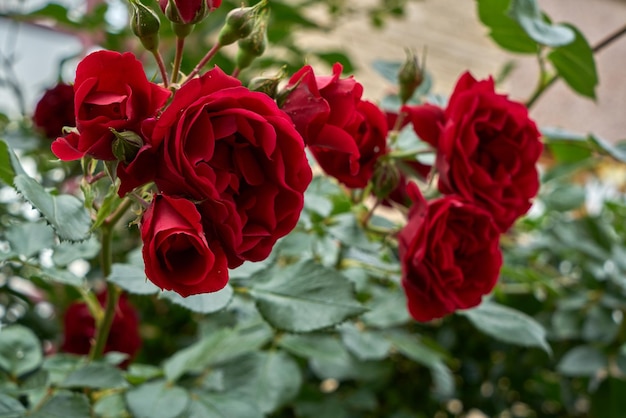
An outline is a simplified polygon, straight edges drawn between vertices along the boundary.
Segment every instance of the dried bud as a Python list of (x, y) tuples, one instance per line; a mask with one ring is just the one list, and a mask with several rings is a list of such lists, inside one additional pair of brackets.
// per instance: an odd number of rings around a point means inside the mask
[(406, 52), (406, 60), (400, 69), (398, 74), (399, 94), (401, 101), (404, 104), (411, 98), (415, 91), (421, 84), (424, 78), (422, 69), (419, 67), (417, 58), (413, 52), (407, 49)]
[(154, 11), (143, 4), (139, 1), (135, 0), (129, 0), (132, 7), (131, 26), (132, 31), (140, 40), (143, 46), (149, 51), (153, 52), (157, 50), (159, 42), (159, 37), (160, 21), (157, 15)]
[(372, 191), (375, 196), (380, 199), (386, 198), (398, 185), (401, 179), (401, 173), (392, 160), (380, 159), (379, 160), (373, 174), (373, 187)]
[(135, 157), (140, 149), (143, 145), (143, 140), (139, 135), (131, 131), (127, 131), (119, 132), (111, 128), (111, 132), (115, 135), (115, 139), (112, 143), (112, 151), (114, 155), (118, 160), (127, 164), (131, 162)]
[(247, 37), (238, 41), (239, 48), (237, 53), (235, 62), (238, 68), (241, 69), (247, 68), (252, 62), (256, 58), (262, 55), (267, 45), (267, 27), (269, 12), (264, 8), (263, 11), (259, 13), (253, 29), (250, 35)]

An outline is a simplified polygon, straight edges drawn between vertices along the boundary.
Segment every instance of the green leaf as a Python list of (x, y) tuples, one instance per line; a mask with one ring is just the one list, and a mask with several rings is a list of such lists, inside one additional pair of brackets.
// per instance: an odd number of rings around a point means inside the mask
[(255, 404), (258, 410), (264, 413), (270, 413), (294, 398), (298, 393), (302, 382), (302, 378), (299, 367), (292, 357), (282, 350), (267, 352), (258, 352), (234, 359), (220, 368), (223, 373), (224, 387), (225, 393), (236, 392), (240, 394), (240, 398), (250, 400)]
[(98, 418), (114, 418), (127, 417), (128, 413), (126, 407), (123, 394), (119, 393), (114, 393), (99, 398), (94, 404), (93, 410), (97, 414)]
[(205, 314), (213, 313), (226, 308), (231, 301), (234, 293), (232, 286), (227, 284), (224, 288), (217, 292), (194, 295), (188, 296), (184, 298), (177, 293), (172, 291), (165, 291), (159, 296), (170, 301), (177, 305), (184, 307), (194, 312)]
[(357, 379), (358, 380), (373, 381), (382, 379), (389, 371), (385, 363), (376, 361), (361, 361), (352, 356), (341, 341), (334, 336), (326, 334), (303, 334), (301, 335), (284, 335), (279, 342), (280, 346), (295, 355), (309, 359), (309, 364), (314, 373), (321, 379), (331, 378), (339, 380)]
[(9, 227), (5, 233), (5, 237), (11, 246), (11, 249), (13, 253), (29, 258), (37, 254), (44, 249), (53, 247), (55, 243), (54, 238), (54, 232), (49, 226), (42, 222), (27, 222), (29, 223), (16, 224)]
[(234, 329), (221, 329), (208, 335), (199, 341), (184, 349), (177, 352), (164, 362), (163, 368), (168, 381), (173, 382), (187, 372), (199, 372), (209, 365), (218, 364), (257, 349), (264, 345), (271, 337), (271, 331), (264, 322), (239, 327)]
[(596, 348), (591, 346), (582, 345), (569, 350), (563, 357), (557, 366), (557, 371), (566, 376), (576, 377), (579, 376), (593, 376), (601, 370), (607, 369), (608, 361), (606, 356)]
[(117, 367), (104, 363), (91, 363), (72, 371), (60, 385), (60, 387), (67, 388), (80, 388), (107, 389), (122, 388), (127, 387), (127, 383), (121, 372)]
[(611, 157), (620, 162), (626, 163), (626, 150), (615, 145), (593, 134), (589, 136), (588, 140), (591, 145), (593, 149), (599, 152), (604, 155), (607, 155)]
[(547, 353), (551, 355), (552, 351), (546, 339), (546, 332), (542, 325), (524, 313), (489, 301), (485, 301), (479, 306), (471, 310), (459, 311), (459, 314), (467, 317), (479, 330), (496, 339), (508, 343), (523, 346), (532, 346), (541, 348)]
[(184, 412), (190, 401), (189, 393), (184, 389), (180, 387), (170, 385), (166, 382), (162, 380), (146, 383), (126, 393), (126, 401), (129, 409), (135, 418), (175, 418)]
[(75, 275), (69, 271), (65, 269), (48, 268), (44, 268), (39, 271), (34, 273), (33, 276), (40, 277), (44, 279), (53, 281), (58, 283), (65, 284), (76, 287), (83, 286), (83, 279)]
[(66, 266), (76, 260), (81, 259), (90, 260), (97, 256), (101, 248), (99, 240), (94, 235), (87, 240), (79, 242), (74, 242), (64, 241), (53, 248), (52, 260), (56, 266), (62, 267)]
[(506, 14), (510, 4), (510, 0), (477, 0), (478, 14), (482, 23), (487, 26), (490, 30), (489, 36), (501, 47), (506, 50), (519, 53), (536, 53), (538, 48), (537, 44), (524, 30), (516, 21)]
[(343, 243), (348, 246), (355, 247), (366, 251), (375, 252), (379, 250), (380, 246), (376, 243), (369, 240), (362, 227), (361, 227), (353, 213), (346, 213), (338, 215), (333, 218), (333, 224), (328, 229), (329, 234)]
[(590, 158), (593, 154), (592, 149), (587, 136), (581, 135), (556, 128), (545, 128), (541, 130), (544, 142), (558, 163), (576, 163)]
[(88, 238), (91, 225), (91, 221), (89, 213), (84, 207), (81, 201), (75, 197), (70, 195), (63, 195), (57, 196), (49, 194), (37, 181), (25, 175), (20, 174), (15, 177), (14, 182), (16, 188), (44, 217), (53, 227), (61, 240), (80, 241)]
[(257, 280), (251, 285), (250, 294), (255, 300), (260, 312), (266, 320), (279, 329), (296, 332), (307, 332), (331, 326), (340, 323), (350, 317), (363, 313), (365, 309), (357, 302), (351, 282), (335, 270), (327, 268), (310, 260), (283, 268), (275, 268), (264, 274), (270, 276), (269, 280)]
[(123, 289), (132, 294), (148, 295), (157, 293), (161, 290), (147, 279), (144, 269), (135, 265), (114, 263), (112, 266), (111, 275), (106, 279), (110, 282), (114, 283)]
[(21, 403), (16, 399), (4, 394), (0, 393), (0, 417), (5, 418), (20, 418), (24, 416), (25, 409)]
[(598, 305), (594, 305), (587, 313), (583, 324), (582, 335), (585, 340), (591, 343), (594, 342), (601, 342), (608, 345), (617, 337), (620, 327), (620, 323), (616, 322), (613, 318), (611, 311), (603, 308)]
[(325, 62), (330, 66), (334, 65), (334, 63), (339, 62), (343, 67), (343, 74), (350, 74), (354, 72), (354, 66), (349, 58), (345, 52), (339, 51), (333, 51), (319, 52), (319, 50), (316, 54), (321, 60)]
[(385, 79), (395, 85), (398, 83), (398, 77), (399, 71), (402, 65), (402, 62), (396, 61), (388, 61), (380, 59), (372, 61), (372, 66), (375, 71)]
[(42, 347), (37, 337), (30, 329), (20, 325), (14, 325), (0, 329), (0, 368), (8, 373), (15, 378), (22, 376), (27, 373), (31, 372), (40, 367), (43, 361)]
[(557, 211), (564, 212), (579, 208), (586, 202), (586, 189), (578, 184), (566, 183), (564, 184), (558, 184), (553, 187), (545, 187), (541, 194), (541, 199), (549, 209)]
[(567, 24), (566, 27), (570, 29), (575, 35), (575, 39), (567, 45), (555, 49), (548, 54), (547, 58), (552, 63), (560, 77), (575, 91), (583, 96), (595, 99), (595, 88), (599, 82), (593, 53), (592, 49), (583, 34), (574, 26)]
[(89, 401), (85, 394), (66, 392), (59, 392), (45, 403), (38, 411), (28, 416), (35, 418), (83, 418), (91, 416)]
[(540, 44), (552, 47), (557, 47), (570, 44), (575, 40), (575, 33), (568, 27), (564, 25), (558, 25), (547, 22), (537, 4), (537, 0), (512, 0), (509, 15), (516, 20), (528, 35), (535, 41)]
[(194, 393), (194, 400), (191, 404), (187, 412), (187, 418), (228, 418), (232, 417), (243, 418), (262, 418), (265, 416), (250, 399), (240, 396), (240, 393)]
[(342, 340), (345, 345), (350, 351), (354, 355), (361, 360), (380, 360), (386, 357), (391, 347), (391, 343), (382, 337), (381, 333), (358, 329), (355, 325), (346, 323), (341, 325), (339, 328)]

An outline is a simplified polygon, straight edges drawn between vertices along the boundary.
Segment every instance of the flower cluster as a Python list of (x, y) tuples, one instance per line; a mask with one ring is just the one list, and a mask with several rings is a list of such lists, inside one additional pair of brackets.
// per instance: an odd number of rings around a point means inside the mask
[(416, 133), (436, 149), (435, 171), (439, 174), (438, 189), (445, 196), (427, 203), (415, 188), (409, 191), (414, 202), (409, 214), (408, 224), (399, 234), (399, 248), (403, 273), (403, 286), (407, 295), (410, 313), (416, 320), (425, 321), (444, 316), (458, 309), (469, 308), (480, 304), (481, 296), (490, 292), (498, 279), (502, 258), (498, 244), (500, 234), (506, 232), (516, 219), (527, 212), (539, 187), (536, 164), (542, 150), (539, 132), (524, 106), (494, 92), (493, 80), (476, 81), (468, 72), (460, 78), (445, 110), (432, 105), (404, 106), (401, 111), (409, 118)]
[[(400, 71), (400, 87), (403, 105), (396, 114), (384, 113), (375, 104), (363, 99), (363, 86), (352, 77), (342, 77), (342, 65), (334, 64), (331, 75), (318, 75), (306, 64), (277, 92), (278, 79), (270, 89), (246, 87), (236, 78), (244, 59), (230, 76), (217, 66), (200, 75), (204, 59), (186, 79), (168, 89), (166, 72), (162, 71), (163, 85), (148, 81), (141, 62), (131, 54), (103, 50), (90, 54), (79, 63), (73, 90), (76, 128), (55, 140), (51, 149), (62, 161), (86, 157), (116, 162), (120, 197), (131, 196), (149, 200), (140, 221), (146, 276), (160, 288), (176, 291), (182, 296), (219, 291), (228, 284), (228, 270), (247, 262), (266, 259), (278, 239), (289, 233), (298, 221), (312, 173), (305, 154), (305, 145), (324, 171), (349, 189), (370, 189), (382, 204), (411, 205), (406, 226), (398, 233), (399, 252), (410, 313), (416, 320), (425, 321), (477, 305), (496, 283), (502, 262), (498, 238), (529, 208), (539, 186), (536, 165), (542, 149), (539, 133), (524, 106), (495, 93), (493, 80), (477, 81), (467, 72), (459, 80), (446, 108), (405, 104), (423, 78), (413, 59)], [(264, 49), (264, 1), (255, 6), (230, 12), (216, 48), (244, 37), (243, 52), (258, 54)], [(206, 0), (184, 2), (163, 0), (158, 4), (182, 36), (222, 2)], [(437, 158), (433, 167), (421, 163), (412, 155), (394, 156), (394, 136), (409, 123), (420, 139), (430, 145)], [(436, 174), (441, 197), (427, 202), (412, 179), (425, 179)], [(152, 27), (152, 15), (143, 27), (136, 16), (136, 35), (152, 44), (159, 25)]]

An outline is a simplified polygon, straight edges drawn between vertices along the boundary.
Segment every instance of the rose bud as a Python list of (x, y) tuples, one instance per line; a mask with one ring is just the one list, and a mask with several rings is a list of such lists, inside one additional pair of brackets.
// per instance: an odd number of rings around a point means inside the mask
[(143, 46), (149, 51), (153, 52), (157, 50), (159, 43), (159, 37), (160, 21), (156, 13), (139, 1), (135, 0), (129, 0), (132, 7), (131, 26), (132, 31), (140, 40)]
[(63, 126), (76, 126), (74, 111), (74, 90), (72, 86), (64, 83), (60, 83), (45, 92), (37, 104), (33, 116), (33, 123), (44, 133), (47, 138), (53, 139), (59, 136), (63, 135)]

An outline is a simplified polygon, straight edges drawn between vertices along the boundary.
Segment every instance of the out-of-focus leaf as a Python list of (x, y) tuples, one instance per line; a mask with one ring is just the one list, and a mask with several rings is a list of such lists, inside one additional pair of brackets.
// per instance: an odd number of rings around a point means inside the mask
[(43, 354), (40, 342), (36, 335), (30, 329), (20, 325), (14, 325), (0, 329), (0, 368), (15, 378), (19, 377), (40, 367), (43, 361)]
[(537, 3), (537, 0), (512, 0), (509, 11), (509, 15), (518, 22), (531, 39), (540, 44), (552, 47), (557, 47), (570, 44), (575, 40), (575, 34), (572, 29), (564, 25), (552, 24), (545, 19)]
[(459, 311), (459, 314), (465, 316), (481, 331), (501, 341), (516, 345), (527, 346), (532, 346), (542, 348), (546, 353), (551, 354), (552, 350), (546, 339), (546, 331), (543, 326), (529, 316), (522, 312), (488, 301), (486, 301), (477, 307), (469, 310)]
[(164, 291), (160, 296), (165, 299), (169, 300), (175, 304), (186, 308), (194, 312), (205, 314), (213, 313), (226, 308), (231, 301), (234, 293), (232, 286), (227, 284), (224, 288), (217, 292), (194, 295), (183, 297), (177, 293), (172, 291)]
[(84, 418), (90, 416), (90, 407), (88, 398), (84, 394), (68, 392), (60, 392), (44, 403), (44, 405), (29, 417), (40, 418), (54, 418), (58, 417), (69, 418)]
[(130, 410), (135, 418), (175, 418), (180, 416), (187, 407), (190, 401), (189, 393), (184, 388), (168, 384), (166, 381), (160, 380), (159, 381), (149, 382), (130, 390), (126, 394), (126, 401)]
[(12, 225), (6, 230), (5, 237), (9, 241), (13, 253), (21, 255), (27, 258), (34, 256), (44, 249), (53, 247), (55, 243), (53, 230), (49, 226), (42, 222), (31, 222)]
[(600, 371), (607, 368), (608, 362), (607, 357), (595, 347), (585, 345), (581, 345), (569, 350), (560, 361), (557, 366), (557, 371), (566, 376), (593, 376)]
[(584, 36), (577, 28), (572, 25), (565, 25), (565, 27), (572, 31), (575, 35), (573, 42), (555, 49), (548, 54), (547, 58), (554, 66), (559, 76), (575, 91), (583, 96), (595, 99), (595, 89), (599, 82), (593, 53), (592, 49)]
[(521, 53), (535, 53), (538, 48), (537, 44), (524, 30), (516, 21), (507, 15), (510, 3), (510, 0), (477, 0), (478, 12), (479, 17), (482, 23), (487, 26), (490, 30), (489, 36), (502, 48), (512, 52)]

